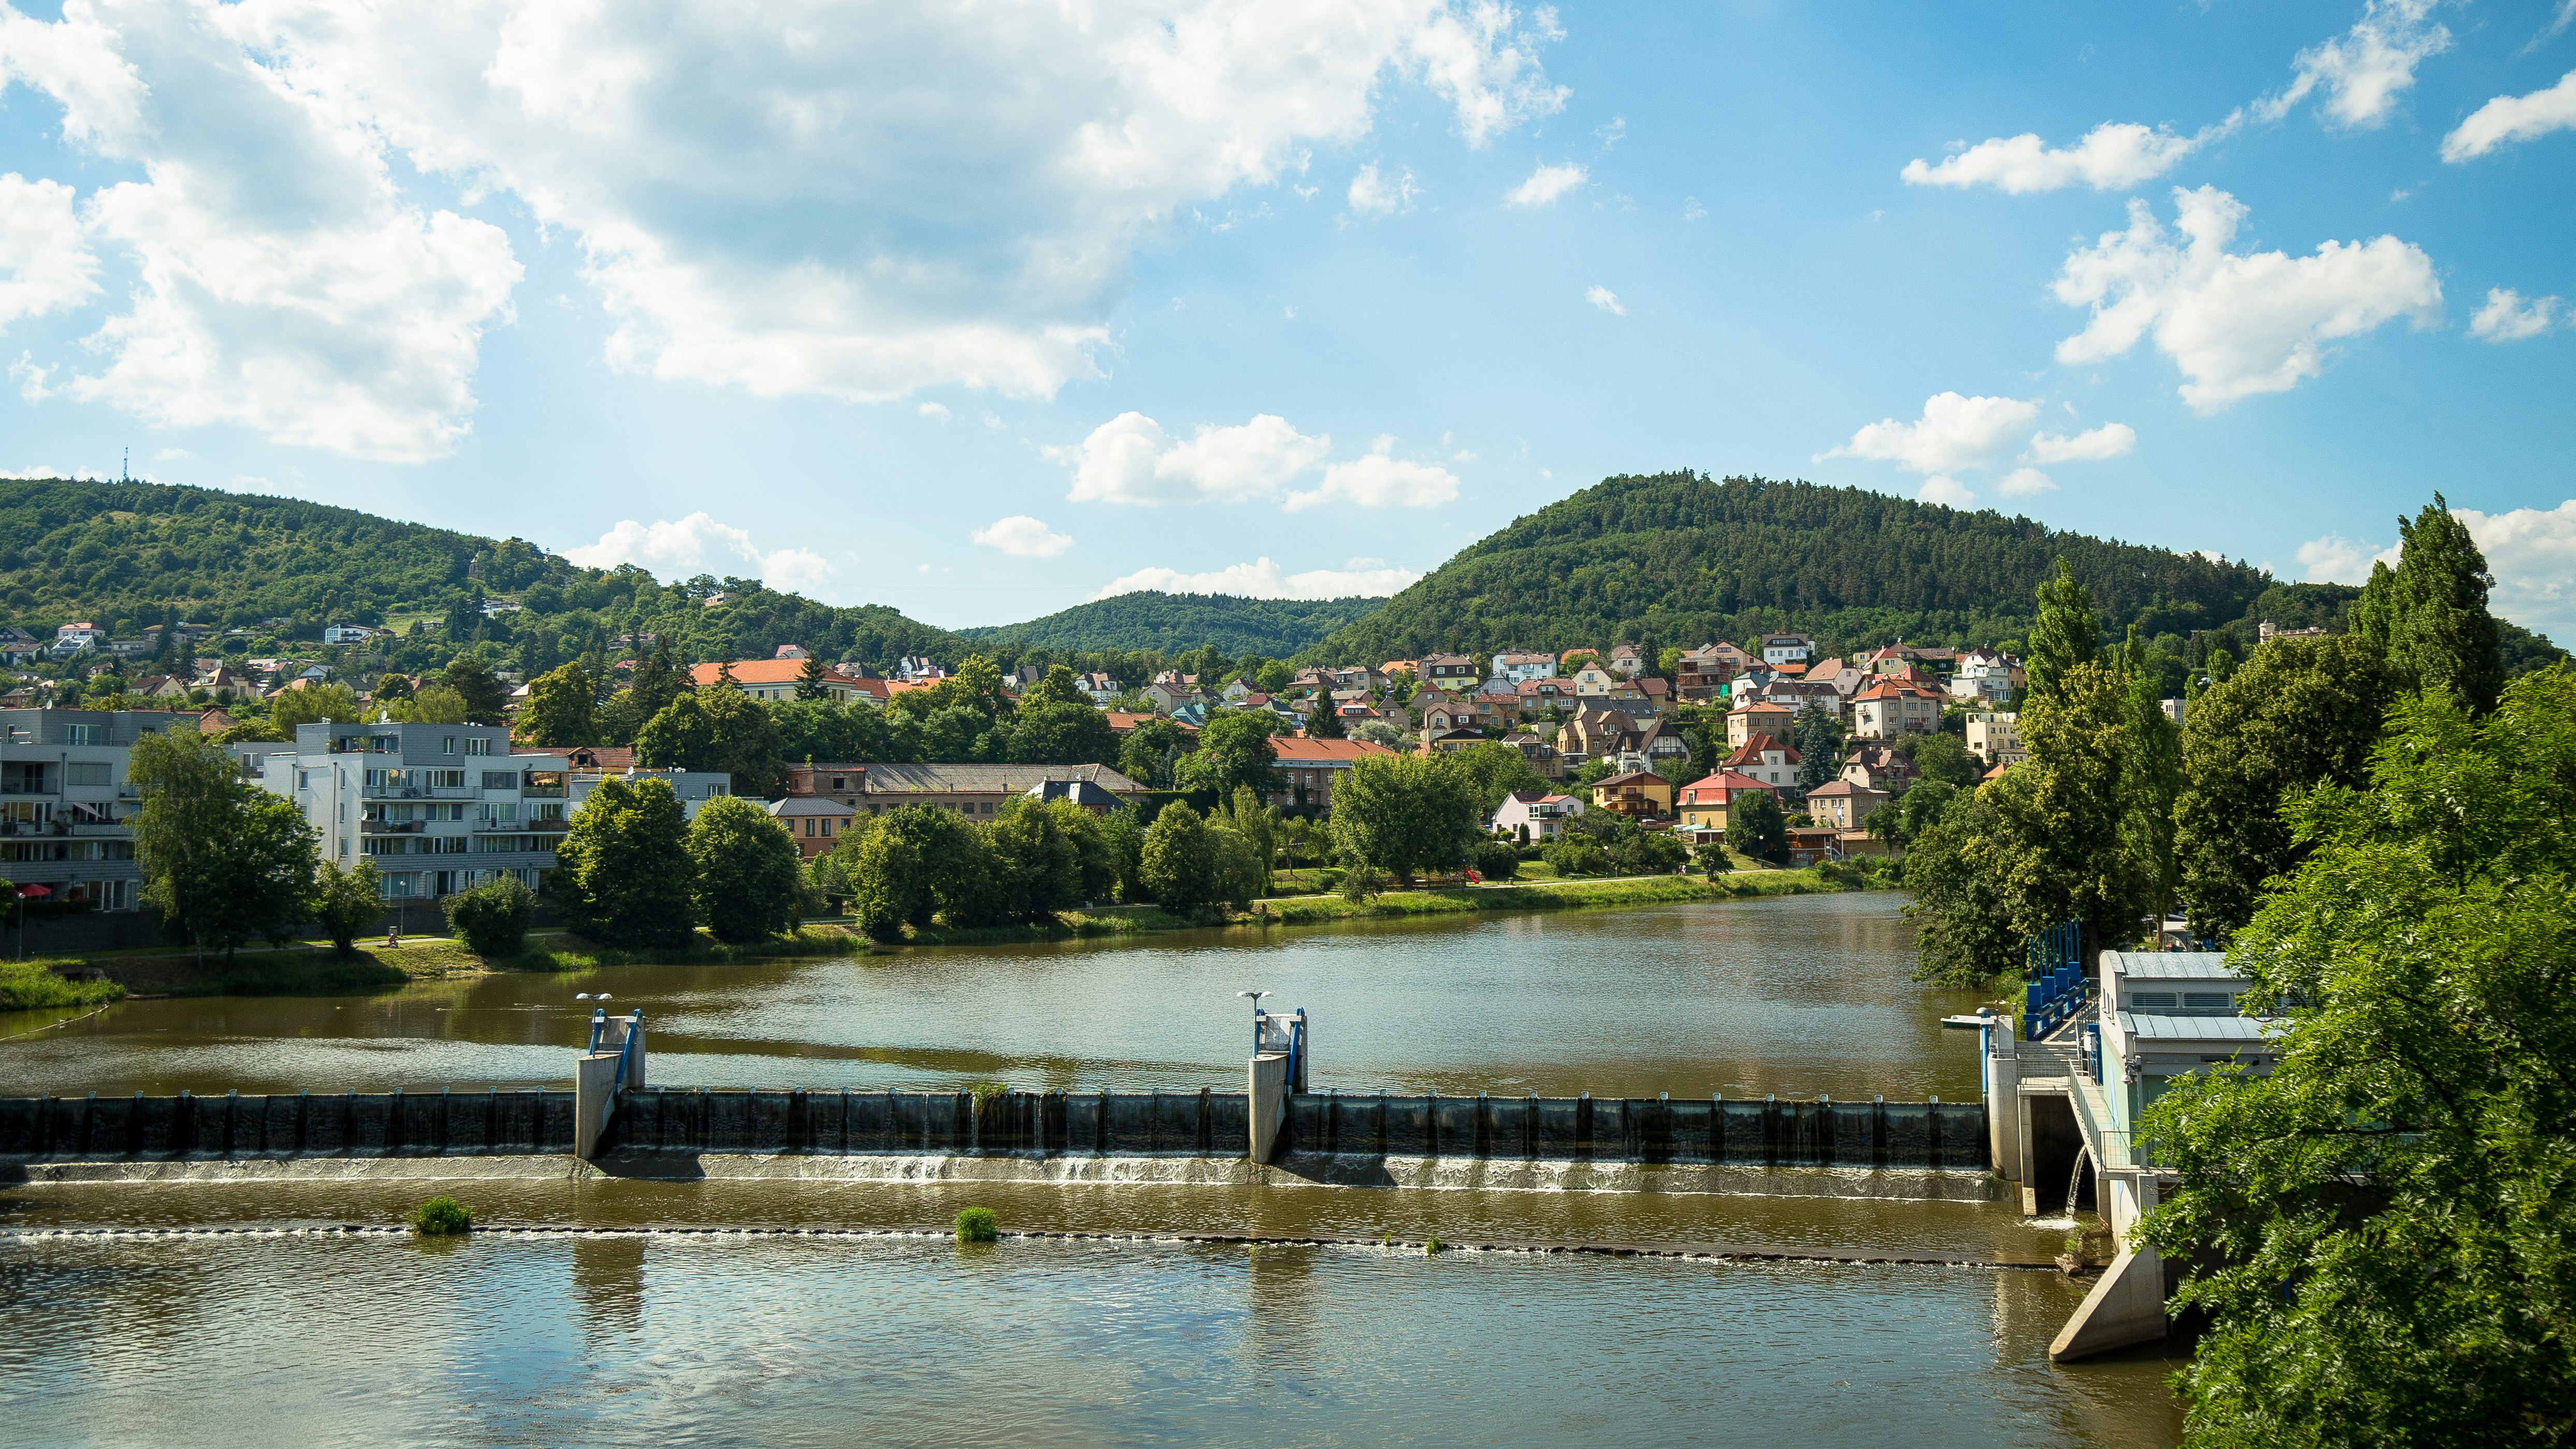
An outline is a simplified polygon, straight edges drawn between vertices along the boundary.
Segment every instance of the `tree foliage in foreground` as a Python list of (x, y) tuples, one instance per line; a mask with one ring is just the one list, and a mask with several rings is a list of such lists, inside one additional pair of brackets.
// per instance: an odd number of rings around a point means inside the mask
[(718, 940), (741, 944), (791, 932), (796, 928), (800, 897), (800, 854), (794, 841), (764, 807), (742, 797), (728, 796), (706, 801), (687, 831), (686, 848), (693, 867), (694, 910)]
[(2213, 1317), (2183, 1381), (2193, 1442), (2225, 1446), (2567, 1444), (2576, 1433), (2576, 967), (2576, 675), (2562, 667), (2516, 680), (2483, 720), (2443, 691), (2401, 703), (2372, 761), (2369, 793), (2327, 783), (2287, 808), (2306, 857), (2235, 942), (2259, 1000), (2292, 1003), (2279, 1066), (2268, 1078), (2229, 1072), (2179, 1082), (2147, 1110), (2141, 1135), (2182, 1182), (2143, 1228), (2160, 1253), (2200, 1266), (2177, 1299)]
[(311, 912), (317, 860), (317, 836), (294, 803), (243, 779), (228, 752), (194, 733), (147, 733), (138, 739), (129, 756), (128, 778), (140, 791), (141, 805), (130, 826), (144, 881), (144, 898), (197, 949), (233, 950), (253, 939), (286, 941)]
[(634, 782), (609, 775), (573, 815), (551, 879), (568, 927), (590, 940), (617, 946), (669, 947), (687, 945), (695, 934), (691, 894), (696, 871), (687, 847), (688, 826), (682, 805), (667, 781), (654, 777)]

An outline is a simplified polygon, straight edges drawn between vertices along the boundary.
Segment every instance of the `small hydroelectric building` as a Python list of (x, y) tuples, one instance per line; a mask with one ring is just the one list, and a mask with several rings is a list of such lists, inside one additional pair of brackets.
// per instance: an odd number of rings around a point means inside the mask
[(2097, 977), (2085, 975), (2075, 948), (2042, 938), (2033, 942), (2033, 970), (2021, 1022), (1998, 1016), (1981, 1034), (1992, 1158), (2000, 1175), (2019, 1184), (2024, 1214), (2035, 1217), (2092, 1206), (2121, 1244), (2118, 1255), (2052, 1345), (2052, 1356), (2064, 1361), (2163, 1338), (2168, 1324), (2164, 1306), (2174, 1285), (2154, 1251), (2129, 1246), (2131, 1231), (2161, 1197), (2160, 1172), (2135, 1140), (2140, 1114), (2176, 1080), (2229, 1062), (2268, 1072), (2276, 1061), (2281, 1020), (2248, 1000), (2254, 985), (2217, 953), (2100, 953)]

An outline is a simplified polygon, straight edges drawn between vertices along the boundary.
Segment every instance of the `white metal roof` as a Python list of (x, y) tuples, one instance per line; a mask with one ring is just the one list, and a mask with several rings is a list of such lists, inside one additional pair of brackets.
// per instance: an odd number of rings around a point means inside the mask
[(2249, 980), (2243, 972), (2229, 965), (2222, 953), (2176, 952), (2103, 952), (2104, 970), (2135, 979), (2184, 980)]
[(2237, 1042), (2262, 1041), (2278, 1033), (2285, 1024), (2276, 1019), (2261, 1019), (2236, 1016), (2188, 1016), (2124, 1011), (2118, 1014), (2121, 1028), (2135, 1039), (2161, 1041), (2216, 1041)]

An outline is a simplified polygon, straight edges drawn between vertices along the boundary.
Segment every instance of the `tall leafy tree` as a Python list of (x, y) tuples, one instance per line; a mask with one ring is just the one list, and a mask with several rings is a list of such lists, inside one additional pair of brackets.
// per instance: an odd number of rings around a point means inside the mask
[(1105, 716), (1088, 702), (1070, 703), (1051, 700), (1036, 702), (1024, 699), (1009, 729), (1008, 755), (1013, 762), (1043, 764), (1109, 764), (1119, 759), (1119, 743)]
[(1117, 765), (1122, 773), (1152, 788), (1167, 789), (1172, 787), (1175, 767), (1195, 746), (1195, 740), (1178, 725), (1166, 719), (1156, 718), (1137, 724), (1121, 742)]
[(1726, 844), (1737, 853), (1774, 863), (1785, 863), (1789, 858), (1786, 817), (1773, 794), (1766, 790), (1746, 793), (1729, 805)]
[(2237, 939), (2231, 958), (2254, 979), (2253, 1000), (2288, 1004), (2274, 1070), (2181, 1078), (2147, 1109), (2139, 1136), (2179, 1179), (2142, 1231), (2168, 1261), (2192, 1265), (2177, 1302), (2211, 1318), (2183, 1380), (2191, 1442), (2230, 1446), (2561, 1445), (2576, 1428), (2576, 1072), (2576, 676), (2562, 666), (2515, 680), (2483, 718), (2446, 690), (2402, 701), (2372, 759), (2368, 791), (2322, 784), (2287, 807), (2305, 857)]
[(766, 799), (775, 796), (783, 786), (785, 764), (778, 727), (768, 707), (737, 689), (704, 690), (701, 701), (711, 739), (712, 767), (730, 775), (734, 793)]
[(1804, 703), (1793, 718), (1790, 744), (1801, 756), (1796, 780), (1802, 789), (1815, 789), (1837, 778), (1841, 768), (1845, 738), (1845, 729), (1838, 715), (1811, 699)]
[(1201, 731), (1197, 750), (1175, 765), (1176, 784), (1183, 788), (1214, 793), (1220, 798), (1230, 797), (1236, 788), (1247, 785), (1266, 796), (1284, 791), (1286, 781), (1276, 768), (1272, 737), (1280, 730), (1276, 716), (1266, 710), (1226, 710), (1213, 715)]
[(2175, 842), (2180, 892), (2194, 931), (2221, 941), (2252, 919), (2266, 880), (2291, 872), (2304, 850), (2281, 811), (2294, 797), (2322, 785), (2358, 786), (2366, 780), (2369, 758), (2400, 685), (2378, 646), (2358, 634), (2311, 638), (2275, 638), (2258, 648), (2248, 662), (2190, 702), (2178, 740), (2185, 784), (2175, 804)]
[(2122, 652), (2127, 684), (2126, 714), (2129, 739), (2122, 758), (2123, 834), (2132, 861), (2146, 889), (2148, 906), (2159, 926), (2171, 913), (2179, 878), (2175, 809), (2183, 782), (2178, 725), (2163, 712), (2160, 663), (2149, 654), (2134, 624)]
[(2067, 559), (2060, 557), (2052, 577), (2036, 590), (2037, 614), (2025, 661), (2026, 705), (2051, 699), (2067, 676), (2078, 666), (2094, 662), (2100, 654), (2099, 625), (2091, 595), (2077, 580)]
[(531, 683), (529, 696), (519, 714), (514, 735), (522, 743), (549, 748), (571, 748), (598, 743), (596, 692), (593, 680), (580, 663), (567, 663), (538, 677)]
[(2007, 876), (2007, 889), (2016, 902), (2015, 926), (2027, 934), (2071, 918), (2082, 924), (2087, 961), (2104, 948), (2124, 945), (2135, 936), (2134, 922), (2147, 901), (2143, 875), (2126, 838), (2125, 760), (2132, 747), (2127, 677), (2111, 665), (2089, 660), (2069, 669), (2052, 692), (2021, 712), (2020, 730), (2029, 755), (2026, 815), (2018, 827), (2023, 846)]
[(1919, 783), (1905, 797), (1905, 824), (1911, 833), (1904, 880), (1912, 897), (1903, 911), (1917, 929), (1918, 953), (1917, 978), (1958, 986), (1974, 986), (2011, 973), (2022, 967), (2025, 936), (2017, 929), (2015, 907), (2007, 888), (2008, 876), (2023, 846), (2017, 827), (2028, 812), (2024, 796), (2031, 780), (2025, 766), (1969, 792), (1944, 798), (1929, 793), (1949, 788), (1931, 781)]
[(1166, 911), (1189, 918), (1201, 915), (1216, 907), (1223, 883), (1219, 877), (1215, 842), (1211, 840), (1206, 822), (1185, 803), (1175, 802), (1161, 810), (1144, 833), (1138, 872), (1139, 881)]
[(489, 665), (477, 654), (461, 654), (450, 660), (439, 680), (465, 701), (467, 722), (488, 725), (503, 723), (508, 700), (508, 692)]
[(1408, 884), (1418, 872), (1454, 867), (1483, 831), (1483, 803), (1473, 777), (1446, 756), (1407, 755), (1370, 755), (1357, 760), (1333, 788), (1330, 825), (1336, 845), (1346, 859), (1392, 873)]
[(144, 898), (201, 954), (211, 948), (231, 954), (250, 939), (286, 940), (313, 908), (318, 836), (294, 803), (243, 780), (230, 755), (212, 742), (185, 732), (145, 734), (129, 752), (128, 777), (142, 798), (130, 827), (144, 882)]
[(2494, 579), (2469, 529), (2449, 512), (2446, 501), (2439, 492), (2414, 520), (2399, 520), (2402, 537), (2399, 562), (2394, 570), (2378, 562), (2354, 612), (2359, 631), (2379, 644), (2409, 685), (2449, 690), (2475, 710), (2493, 709), (2505, 678), (2500, 625), (2487, 607)]
[(1014, 800), (984, 832), (993, 857), (1002, 914), (1013, 920), (1033, 924), (1055, 924), (1060, 913), (1077, 907), (1085, 898), (1084, 848), (1066, 818), (1045, 804), (1025, 798)]
[(688, 828), (685, 847), (693, 868), (693, 900), (696, 913), (717, 939), (736, 943), (753, 942), (794, 931), (798, 917), (801, 861), (797, 847), (776, 819), (759, 805), (736, 795), (706, 801)]
[(690, 690), (689, 677), (679, 666), (667, 633), (651, 653), (638, 661), (630, 683), (633, 698), (632, 711), (637, 720), (648, 720), (669, 706), (677, 696)]
[(1043, 676), (1023, 693), (1019, 706), (1023, 711), (1046, 705), (1078, 706), (1087, 709), (1093, 707), (1093, 700), (1080, 687), (1074, 671), (1064, 664), (1049, 665)]
[(348, 724), (374, 717), (345, 683), (332, 682), (303, 688), (281, 690), (270, 699), (270, 719), (272, 728), (280, 740), (292, 740), (297, 726), (329, 720)]
[(671, 704), (645, 722), (635, 736), (636, 761), (650, 769), (713, 770), (717, 757), (713, 727), (696, 691), (688, 691), (675, 698)]
[(371, 859), (361, 857), (348, 869), (329, 859), (319, 862), (314, 885), (313, 914), (341, 956), (353, 955), (355, 939), (381, 920), (385, 908), (377, 871)]
[(557, 867), (551, 879), (567, 926), (588, 939), (615, 946), (669, 947), (689, 944), (694, 934), (695, 865), (688, 848), (688, 821), (670, 783), (657, 777), (634, 781), (608, 775), (571, 818), (569, 831), (557, 850)]

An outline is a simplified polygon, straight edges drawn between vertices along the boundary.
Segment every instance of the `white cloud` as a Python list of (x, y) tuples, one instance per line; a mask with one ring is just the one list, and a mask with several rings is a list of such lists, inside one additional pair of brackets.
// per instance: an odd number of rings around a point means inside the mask
[(935, 401), (927, 401), (920, 404), (916, 410), (918, 416), (944, 424), (950, 421), (952, 416), (951, 411), (944, 405)]
[(9, 374), (11, 380), (19, 384), (22, 399), (31, 404), (40, 403), (54, 394), (48, 380), (53, 369), (33, 362), (32, 353), (22, 352), (21, 357), (10, 365)]
[(1272, 497), (1293, 479), (1321, 464), (1331, 451), (1329, 435), (1304, 436), (1278, 415), (1257, 415), (1244, 425), (1225, 427), (1201, 425), (1189, 441), (1176, 441), (1152, 419), (1132, 410), (1098, 427), (1078, 446), (1045, 449), (1048, 457), (1075, 470), (1070, 501), (1154, 505), (1169, 502), (1247, 502)]
[(2279, 121), (2308, 96), (2322, 88), (2327, 95), (2322, 107), (2331, 123), (2348, 128), (2373, 128), (2385, 122), (2403, 92), (2414, 84), (2416, 67), (2424, 60), (2450, 48), (2451, 32), (2429, 18), (2437, 0), (2369, 0), (2361, 17), (2349, 31), (2298, 54), (2292, 82), (2284, 91), (2254, 104), (2254, 114), (2267, 121)]
[(624, 564), (635, 564), (667, 582), (702, 574), (730, 576), (745, 563), (771, 587), (811, 595), (828, 584), (835, 567), (812, 550), (790, 547), (763, 554), (747, 531), (716, 521), (702, 510), (678, 519), (646, 523), (624, 519), (603, 534), (596, 544), (565, 549), (563, 557), (583, 568), (611, 568)]
[(1440, 466), (1393, 458), (1393, 437), (1381, 436), (1375, 443), (1371, 453), (1353, 461), (1329, 465), (1320, 488), (1288, 495), (1283, 508), (1292, 513), (1333, 500), (1349, 501), (1363, 507), (1433, 507), (1456, 499), (1459, 487), (1457, 477)]
[(243, 425), (279, 441), (404, 462), (447, 454), (466, 431), (482, 331), (509, 318), (508, 296), (522, 272), (497, 226), (407, 204), (388, 175), (383, 138), (364, 117), (300, 85), (268, 46), (266, 9), (175, 0), (99, 0), (50, 25), (0, 7), (0, 69), (61, 105), (65, 141), (143, 173), (90, 195), (82, 221), (91, 239), (126, 251), (139, 274), (128, 311), (108, 319), (85, 343), (108, 362), (57, 387), (78, 399), (107, 402), (158, 426)]
[(1625, 316), (1626, 310), (1615, 293), (1605, 286), (1595, 285), (1588, 288), (1584, 295), (1587, 302), (1599, 309), (1614, 315)]
[(1695, 221), (1706, 218), (1708, 212), (1696, 197), (1686, 197), (1681, 217), (1684, 221)]
[(1000, 519), (988, 526), (974, 531), (971, 536), (973, 542), (1018, 557), (1051, 557), (1061, 554), (1073, 546), (1074, 540), (1069, 536), (1053, 532), (1044, 522), (1028, 515), (1015, 515)]
[(2109, 423), (2069, 436), (2041, 432), (2032, 437), (2023, 461), (2042, 466), (2073, 461), (2098, 461), (2125, 455), (2133, 449), (2136, 441), (2136, 430), (2124, 424)]
[(2559, 130), (2576, 129), (2576, 70), (2571, 71), (2552, 87), (2520, 96), (2499, 96), (2489, 100), (2445, 137), (2440, 151), (2445, 162), (2458, 163), (2484, 155), (2508, 143), (2533, 139)]
[(1917, 497), (1922, 501), (1957, 508), (1966, 508), (1972, 504), (1976, 495), (1961, 482), (1944, 474), (1935, 474), (1925, 479), (1918, 489)]
[(190, 450), (174, 447), (167, 447), (159, 450), (155, 455), (155, 461), (171, 461), (188, 459), (194, 456)]
[[(1908, 470), (1927, 474), (1990, 466), (2024, 436), (2038, 413), (2038, 403), (2005, 397), (1965, 397), (1951, 390), (1927, 399), (1921, 419), (1910, 424), (1890, 418), (1860, 428), (1846, 444), (1815, 455), (1813, 461), (1842, 456), (1891, 461)], [(1960, 488), (1953, 480), (1940, 479), (1948, 488)]]
[(2453, 515), (2468, 526), (2497, 581), (2489, 599), (2495, 612), (2525, 627), (2548, 634), (2563, 647), (2576, 635), (2576, 498), (2549, 510), (2524, 508), (2490, 516), (2472, 509), (2453, 509)]
[(2013, 195), (2043, 192), (2080, 184), (2099, 190), (2127, 189), (2165, 173), (2194, 151), (2208, 136), (2188, 137), (2134, 123), (2104, 123), (2094, 128), (2073, 148), (2049, 149), (2037, 134), (1989, 139), (1932, 165), (1918, 158), (1903, 167), (1901, 177), (1907, 184), (1959, 187), (1989, 185)]
[(1382, 559), (1354, 558), (1340, 570), (1324, 569), (1288, 575), (1266, 555), (1254, 562), (1234, 565), (1213, 572), (1187, 573), (1160, 566), (1142, 569), (1113, 581), (1093, 597), (1102, 598), (1148, 590), (1170, 593), (1224, 594), (1244, 597), (1313, 600), (1361, 596), (1378, 597), (1390, 595), (1417, 581), (1420, 575), (1412, 571), (1388, 566)]
[(2425, 326), (2438, 316), (2442, 295), (2431, 261), (2422, 250), (2386, 234), (2370, 242), (2324, 242), (2313, 255), (2294, 259), (2278, 251), (2238, 255), (2226, 251), (2247, 210), (2230, 194), (2205, 186), (2195, 191), (2174, 190), (2181, 244), (2173, 242), (2142, 199), (2129, 202), (2130, 226), (2070, 255), (2051, 290), (2062, 303), (2092, 308), (2089, 325), (2055, 349), (2060, 363), (2081, 364), (2123, 354), (2148, 335), (2187, 378), (2178, 392), (2197, 412), (2214, 412), (2250, 395), (2286, 391), (2323, 370), (2326, 343), (2362, 334), (2403, 316)]
[(0, 65), (60, 106), (64, 140), (142, 171), (93, 201), (92, 236), (132, 251), (145, 279), (134, 311), (95, 339), (113, 361), (88, 392), (162, 423), (237, 421), (274, 436), (383, 457), (434, 456), (463, 432), (481, 329), (503, 319), (519, 270), (499, 230), (412, 202), (404, 192), (415, 169), (510, 206), (571, 246), (612, 327), (603, 351), (615, 367), (758, 392), (881, 401), (945, 382), (1034, 397), (1096, 373), (1111, 314), (1130, 288), (1133, 252), (1201, 203), (1296, 177), (1316, 144), (1357, 142), (1399, 85), (1428, 89), (1470, 147), (1564, 104), (1537, 57), (1560, 33), (1551, 14), (1477, 0), (1328, 0), (1322, 10), (1229, 0), (1133, 0), (1117, 5), (892, 7), (822, 0), (756, 18), (718, 0), (674, 0), (648, 7), (513, 0), (425, 6), (193, 0), (84, 0), (53, 24), (0, 7)]
[(1505, 204), (1518, 207), (1543, 207), (1551, 205), (1568, 192), (1584, 184), (1588, 177), (1587, 167), (1573, 163), (1551, 165), (1541, 163), (1526, 180), (1505, 194)]
[(2336, 532), (2302, 544), (2295, 551), (2306, 582), (2359, 585), (2366, 582), (2374, 561), (2397, 562), (2397, 549), (2382, 550), (2373, 545), (2349, 539)]
[[(0, 329), (19, 319), (66, 309), (97, 293), (97, 260), (87, 247), (75, 210), (75, 189), (49, 180), (29, 181), (17, 173), (0, 174)], [(5, 84), (9, 67), (0, 62), (0, 84)]]
[(2473, 337), (2492, 342), (2521, 340), (2536, 336), (2551, 328), (2563, 301), (2554, 295), (2525, 300), (2513, 289), (2490, 288), (2485, 302), (2473, 316), (2469, 330)]
[(1386, 216), (1411, 209), (1417, 190), (1413, 175), (1409, 168), (1396, 178), (1382, 177), (1378, 164), (1373, 161), (1363, 165), (1352, 179), (1347, 194), (1347, 203), (1352, 211), (1366, 215)]
[(1999, 480), (1996, 490), (2005, 497), (2031, 497), (2057, 490), (2058, 485), (2047, 474), (2034, 467), (2023, 467), (2012, 471)]

